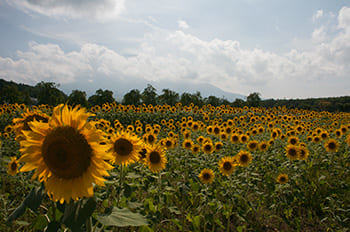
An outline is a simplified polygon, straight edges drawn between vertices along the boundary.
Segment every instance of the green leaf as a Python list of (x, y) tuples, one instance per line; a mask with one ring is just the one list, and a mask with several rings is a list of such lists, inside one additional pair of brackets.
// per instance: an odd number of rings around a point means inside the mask
[(96, 202), (94, 198), (87, 198), (89, 199), (85, 199), (75, 202), (70, 202), (70, 204), (66, 205), (66, 206), (63, 217), (62, 222), (67, 226), (73, 231), (81, 231), (81, 227), (92, 214), (96, 208)]
[(46, 228), (45, 232), (55, 232), (59, 231), (59, 230), (61, 227), (60, 223), (56, 221), (53, 221), (49, 223), (47, 228)]
[(11, 221), (15, 220), (24, 214), (26, 207), (26, 205), (22, 203), (20, 206), (15, 209), (7, 219), (6, 221), (7, 223), (9, 222), (13, 222)]
[(45, 216), (44, 215), (40, 215), (34, 219), (32, 223), (34, 229), (38, 230), (43, 231), (48, 224), (48, 222)]
[(107, 226), (115, 226), (120, 227), (133, 226), (137, 226), (148, 225), (147, 219), (142, 215), (138, 213), (131, 212), (128, 208), (124, 208), (120, 209), (116, 207), (114, 207), (111, 214), (109, 215), (97, 215), (96, 218), (99, 222)]

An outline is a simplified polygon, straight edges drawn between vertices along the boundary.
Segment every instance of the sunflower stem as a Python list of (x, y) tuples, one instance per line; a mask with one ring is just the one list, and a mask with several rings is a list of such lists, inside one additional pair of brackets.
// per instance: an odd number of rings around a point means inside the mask
[(92, 219), (90, 216), (86, 221), (86, 228), (87, 232), (92, 232), (93, 230), (92, 223)]
[(159, 170), (158, 177), (158, 197), (159, 205), (161, 202), (161, 183), (162, 185), (161, 180), (161, 173)]
[(52, 221), (56, 221), (56, 202), (52, 201)]

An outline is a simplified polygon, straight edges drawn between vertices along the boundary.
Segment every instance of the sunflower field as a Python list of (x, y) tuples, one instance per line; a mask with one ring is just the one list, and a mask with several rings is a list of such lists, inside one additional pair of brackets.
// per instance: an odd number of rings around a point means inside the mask
[(350, 113), (332, 113), (324, 111), (320, 112), (296, 109), (251, 107), (238, 108), (225, 105), (217, 107), (206, 105), (200, 107), (193, 105), (126, 105), (106, 104), (89, 108), (61, 104), (56, 106), (42, 105), (29, 107), (22, 104), (0, 104), (0, 170), (1, 174), (0, 189), (0, 231), (251, 231), (350, 231)]

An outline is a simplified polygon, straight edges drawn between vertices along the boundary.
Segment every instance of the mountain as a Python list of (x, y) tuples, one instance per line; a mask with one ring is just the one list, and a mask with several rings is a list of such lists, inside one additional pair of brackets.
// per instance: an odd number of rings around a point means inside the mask
[(203, 83), (201, 84), (196, 83), (192, 83), (188, 81), (180, 82), (175, 82), (170, 80), (164, 81), (159, 81), (155, 82), (137, 79), (129, 78), (123, 78), (113, 79), (105, 77), (100, 77), (97, 84), (93, 81), (85, 80), (81, 80), (78, 82), (62, 84), (61, 83), (60, 87), (68, 96), (71, 92), (71, 91), (76, 89), (85, 91), (88, 96), (95, 94), (96, 90), (100, 89), (113, 91), (115, 99), (118, 101), (122, 100), (124, 95), (133, 89), (138, 89), (142, 93), (149, 83), (156, 89), (158, 95), (162, 94), (162, 89), (169, 89), (176, 92), (180, 94), (180, 95), (185, 92), (193, 94), (199, 91), (203, 98), (210, 96), (215, 96), (219, 98), (224, 98), (231, 102), (238, 98), (242, 99), (246, 99), (246, 96), (239, 94), (232, 93), (223, 91), (219, 88), (212, 85)]

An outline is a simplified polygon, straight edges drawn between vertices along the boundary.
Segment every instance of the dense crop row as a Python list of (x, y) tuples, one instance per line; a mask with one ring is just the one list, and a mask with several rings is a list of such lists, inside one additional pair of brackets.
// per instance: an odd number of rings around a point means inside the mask
[(1, 217), (1, 231), (23, 230), (28, 231), (63, 228), (69, 228), (73, 230), (120, 231), (282, 231), (347, 231), (350, 226), (350, 172), (350, 113), (333, 113), (281, 108), (237, 108), (226, 106), (214, 107), (208, 104), (202, 107), (175, 105), (142, 106), (106, 104), (88, 109), (60, 105), (54, 108), (46, 105), (29, 108), (24, 105), (0, 105), (1, 153)]

